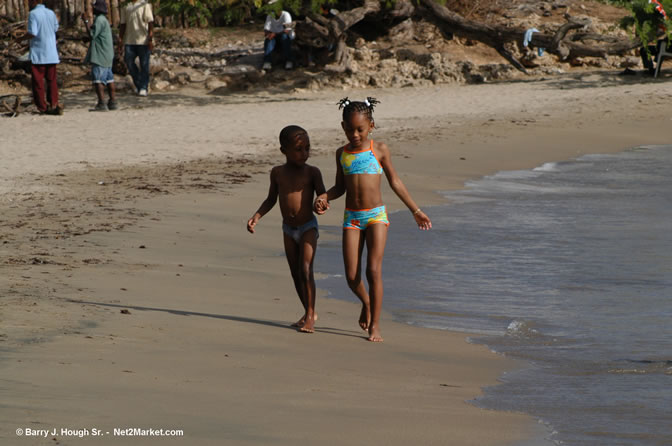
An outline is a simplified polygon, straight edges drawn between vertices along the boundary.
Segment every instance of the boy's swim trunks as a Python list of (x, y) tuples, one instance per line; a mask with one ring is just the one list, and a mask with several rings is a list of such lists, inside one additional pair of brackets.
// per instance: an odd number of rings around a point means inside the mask
[(317, 219), (314, 215), (311, 220), (304, 224), (300, 226), (296, 227), (291, 226), (287, 224), (283, 223), (282, 228), (284, 233), (291, 237), (298, 245), (304, 233), (314, 228), (316, 232), (316, 239), (320, 238), (319, 237), (318, 223)]
[(381, 223), (387, 226), (390, 224), (387, 215), (385, 205), (371, 209), (357, 210), (345, 209), (343, 227), (345, 229), (350, 229), (365, 230), (369, 225)]

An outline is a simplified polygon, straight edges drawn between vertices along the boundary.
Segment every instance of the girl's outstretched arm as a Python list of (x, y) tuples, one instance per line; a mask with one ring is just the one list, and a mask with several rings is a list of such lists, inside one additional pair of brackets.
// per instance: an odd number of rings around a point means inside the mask
[(392, 163), (390, 151), (386, 144), (381, 142), (377, 144), (376, 149), (380, 162), (390, 186), (395, 193), (407, 207), (412, 214), (420, 230), (429, 230), (432, 226), (431, 221), (427, 215), (420, 209), (412, 198), (401, 179), (396, 172)]
[(315, 212), (321, 215), (325, 213), (329, 208), (329, 201), (336, 199), (343, 195), (345, 192), (345, 184), (343, 172), (340, 163), (340, 156), (343, 150), (342, 148), (336, 151), (336, 173), (335, 184), (325, 193), (319, 194), (315, 201), (314, 206)]
[(254, 228), (260, 219), (273, 208), (277, 200), (278, 194), (278, 188), (276, 180), (277, 171), (277, 167), (271, 170), (269, 191), (266, 199), (262, 203), (259, 208), (251, 218), (247, 221), (247, 230), (251, 233), (255, 232)]
[(313, 167), (313, 181), (315, 190), (315, 194), (318, 196), (325, 194), (326, 188), (324, 184), (321, 172), (318, 167)]

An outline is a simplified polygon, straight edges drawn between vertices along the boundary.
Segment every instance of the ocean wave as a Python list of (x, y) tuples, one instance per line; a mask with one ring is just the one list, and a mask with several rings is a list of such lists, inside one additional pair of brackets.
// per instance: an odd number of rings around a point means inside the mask
[(530, 338), (540, 336), (541, 334), (538, 330), (533, 327), (533, 323), (524, 321), (514, 320), (507, 326), (506, 332), (506, 336), (509, 336), (521, 338)]
[(609, 368), (608, 373), (613, 374), (659, 374), (672, 375), (672, 360), (642, 360), (624, 359), (619, 361), (630, 363), (634, 365), (629, 367), (621, 367), (610, 369)]
[(549, 163), (545, 163), (541, 166), (534, 168), (533, 171), (540, 172), (551, 172), (558, 171), (558, 163), (554, 162), (547, 162)]

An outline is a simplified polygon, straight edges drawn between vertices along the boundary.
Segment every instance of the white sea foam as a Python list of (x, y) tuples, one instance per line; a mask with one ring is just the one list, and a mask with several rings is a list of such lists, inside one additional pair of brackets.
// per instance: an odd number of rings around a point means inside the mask
[(558, 163), (554, 162), (548, 162), (550, 163), (546, 163), (541, 166), (534, 168), (533, 171), (538, 172), (550, 172), (557, 171), (558, 169)]
[(510, 336), (521, 337), (527, 337), (539, 334), (538, 330), (532, 328), (528, 322), (516, 320), (512, 320), (507, 327), (506, 334)]
[(493, 175), (484, 177), (487, 179), (506, 179), (510, 180), (515, 179), (526, 179), (535, 178), (539, 176), (540, 174), (532, 170), (518, 170), (514, 171), (502, 171), (498, 172)]

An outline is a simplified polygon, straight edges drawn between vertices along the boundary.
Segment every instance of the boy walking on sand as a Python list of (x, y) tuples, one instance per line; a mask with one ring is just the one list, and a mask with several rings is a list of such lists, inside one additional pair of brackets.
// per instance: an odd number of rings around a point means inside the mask
[[(114, 80), (112, 69), (114, 56), (113, 39), (110, 25), (106, 17), (108, 12), (108, 8), (105, 0), (96, 0), (92, 7), (95, 18), (92, 25), (89, 16), (82, 14), (82, 18), (91, 37), (91, 43), (84, 62), (91, 64), (91, 69), (92, 81), (97, 95), (98, 101), (94, 109), (96, 111), (117, 110), (117, 106), (115, 94)], [(107, 105), (104, 100), (104, 91), (106, 85), (110, 97)]]
[(272, 168), (270, 176), (270, 185), (268, 195), (254, 215), (247, 221), (247, 230), (251, 233), (255, 233), (255, 227), (260, 219), (273, 208), (278, 198), (283, 221), (282, 225), (285, 251), (296, 290), (304, 309), (304, 314), (299, 321), (291, 325), (298, 327), (301, 332), (314, 333), (314, 324), (317, 317), (315, 313), (315, 284), (313, 272), (313, 266), (318, 236), (318, 223), (313, 211), (313, 198), (326, 192), (320, 171), (317, 167), (306, 164), (310, 154), (310, 142), (307, 132), (299, 126), (291, 125), (284, 128), (280, 134), (280, 150), (286, 157), (286, 163)]

